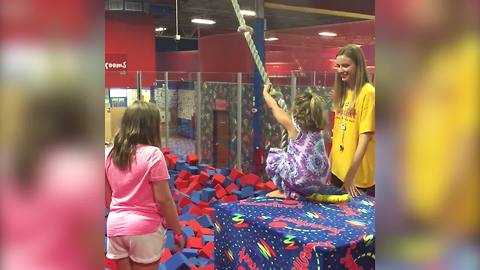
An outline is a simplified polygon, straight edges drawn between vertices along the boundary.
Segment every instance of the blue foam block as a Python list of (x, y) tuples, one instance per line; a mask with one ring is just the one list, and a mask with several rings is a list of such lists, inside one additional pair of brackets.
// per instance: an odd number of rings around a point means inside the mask
[(265, 195), (270, 192), (266, 190), (258, 190), (254, 192), (254, 196), (256, 197)]
[(234, 195), (237, 195), (237, 198), (241, 199), (242, 197), (242, 192), (239, 190), (234, 190), (230, 193)]
[(250, 186), (245, 186), (245, 187), (241, 189), (241, 198), (244, 199), (253, 195), (254, 193), (254, 188)]
[(198, 251), (197, 249), (185, 248), (182, 251), (182, 253), (186, 256), (184, 257), (190, 258), (194, 257), (198, 255)]
[(184, 170), (188, 170), (189, 165), (184, 161), (186, 160), (178, 160), (176, 163), (176, 170), (180, 172)]
[(174, 178), (170, 177), (172, 178), (169, 178), (168, 183), (170, 187), (174, 186), (175, 185), (175, 181), (176, 177)]
[(174, 242), (173, 234), (171, 230), (168, 230), (166, 233), (166, 240), (165, 247), (171, 250), (173, 249), (175, 245)]
[(190, 262), (196, 266), (200, 265), (199, 264), (198, 259), (198, 257), (193, 257), (189, 258)]
[(193, 191), (191, 195), (191, 198), (192, 202), (196, 203), (197, 205), (200, 202), (201, 198), (201, 191)]
[(240, 178), (239, 178), (235, 180), (235, 184), (240, 187), (241, 185)]
[(183, 214), (179, 216), (179, 221), (189, 221), (195, 219), (195, 216), (194, 216), (187, 214)]
[(195, 166), (188, 166), (188, 170), (189, 170), (191, 174), (198, 175), (200, 172), (199, 168)]
[(206, 166), (209, 166), (206, 164), (198, 164), (198, 166), (200, 170), (204, 170)]
[(204, 266), (211, 263), (212, 261), (208, 259), (201, 257), (200, 257), (196, 260), (198, 261), (198, 265), (196, 266)]
[(190, 261), (186, 258), (184, 254), (180, 252), (179, 252), (177, 253), (176, 253), (170, 258), (165, 262), (165, 265), (168, 270), (187, 270), (191, 268), (193, 266)]
[(192, 205), (190, 204), (188, 205), (186, 205), (186, 206), (182, 208), (182, 214), (187, 214), (188, 212), (192, 207)]
[(165, 265), (166, 264), (163, 263), (159, 264), (158, 270), (168, 270)]
[(219, 173), (225, 176), (228, 176), (230, 174), (231, 170), (228, 168), (225, 168), (221, 169)]
[(202, 201), (209, 202), (211, 198), (215, 196), (215, 189), (211, 188), (204, 188), (201, 193), (200, 198)]
[(231, 178), (230, 178), (228, 175), (225, 179), (223, 184), (221, 185), (225, 188), (228, 187), (232, 182)]
[(202, 241), (203, 245), (205, 245), (209, 242), (214, 241), (214, 236), (210, 235), (203, 235), (202, 237)]
[(213, 224), (210, 218), (210, 216), (206, 215), (204, 215), (202, 216), (198, 218), (197, 217), (197, 221), (201, 226), (202, 224), (202, 227), (208, 228), (212, 228), (213, 226)]
[(187, 226), (185, 226), (181, 228), (182, 232), (184, 233), (185, 239), (191, 237), (193, 237), (195, 234), (192, 228)]
[(206, 172), (211, 176), (215, 175), (217, 173), (216, 170), (207, 170)]

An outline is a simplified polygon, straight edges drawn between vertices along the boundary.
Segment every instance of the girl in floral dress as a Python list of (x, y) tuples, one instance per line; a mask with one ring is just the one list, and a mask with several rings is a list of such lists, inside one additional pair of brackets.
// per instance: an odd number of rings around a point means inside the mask
[(266, 104), (272, 111), (274, 117), (281, 126), (287, 131), (289, 139), (288, 148), (286, 152), (278, 148), (271, 148), (267, 158), (266, 172), (272, 179), (279, 189), (268, 194), (269, 197), (282, 197), (290, 199), (298, 199), (309, 196), (314, 193), (323, 193), (330, 189), (327, 184), (327, 180), (330, 173), (330, 162), (325, 148), (323, 136), (323, 129), (325, 124), (322, 106), (322, 100), (318, 95), (311, 93), (304, 93), (296, 97), (293, 110), (291, 114), (284, 111), (277, 105), (277, 103), (269, 93), (271, 85), (264, 85), (263, 94)]

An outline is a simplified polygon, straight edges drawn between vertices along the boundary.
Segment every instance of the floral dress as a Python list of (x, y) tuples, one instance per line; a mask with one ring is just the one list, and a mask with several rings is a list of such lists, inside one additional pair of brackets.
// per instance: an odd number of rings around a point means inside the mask
[(311, 195), (313, 193), (325, 193), (323, 192), (331, 188), (326, 185), (330, 170), (330, 163), (325, 148), (322, 131), (314, 132), (302, 130), (294, 118), (293, 123), (298, 132), (298, 139), (289, 139), (288, 147), (286, 152), (278, 148), (271, 148), (267, 158), (266, 172), (272, 179), (279, 189), (283, 190), (287, 198), (297, 199)]

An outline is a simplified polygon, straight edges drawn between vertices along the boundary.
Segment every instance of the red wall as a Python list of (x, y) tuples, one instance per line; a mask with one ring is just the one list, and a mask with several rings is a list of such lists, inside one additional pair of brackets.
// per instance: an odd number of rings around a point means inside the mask
[(148, 87), (155, 81), (156, 59), (154, 29), (154, 18), (146, 15), (108, 12), (105, 16), (105, 54), (125, 54), (127, 57), (127, 72), (109, 72), (105, 72), (105, 87), (111, 88), (114, 87), (125, 87), (136, 88), (136, 71), (150, 71), (142, 75), (142, 87)]
[(173, 52), (163, 52), (157, 53), (157, 71), (169, 71), (190, 72), (199, 72), (199, 60), (198, 62), (199, 55), (198, 51), (175, 51)]

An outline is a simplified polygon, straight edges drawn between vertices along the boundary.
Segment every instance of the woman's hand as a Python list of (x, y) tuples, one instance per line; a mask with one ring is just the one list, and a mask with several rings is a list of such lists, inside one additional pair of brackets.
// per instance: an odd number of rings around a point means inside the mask
[(356, 197), (362, 195), (362, 194), (359, 189), (355, 186), (353, 178), (346, 177), (346, 178), (342, 187), (342, 189), (346, 191), (351, 197)]

